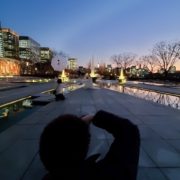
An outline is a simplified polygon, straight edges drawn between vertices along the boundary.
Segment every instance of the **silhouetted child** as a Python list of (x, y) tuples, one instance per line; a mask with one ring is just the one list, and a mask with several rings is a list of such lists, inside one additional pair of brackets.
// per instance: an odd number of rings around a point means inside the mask
[(65, 100), (65, 95), (64, 97), (63, 90), (64, 86), (62, 85), (62, 81), (63, 80), (59, 79), (57, 81), (57, 86), (54, 93), (55, 95), (55, 99), (58, 100)]
[[(66, 179), (71, 180), (77, 179), (78, 180), (91, 180), (95, 179), (100, 180), (135, 180), (137, 175), (138, 163), (139, 156), (140, 138), (139, 131), (136, 125), (132, 124), (129, 120), (122, 118), (110, 113), (103, 111), (99, 111), (93, 116), (86, 116), (82, 118), (76, 117), (78, 116), (68, 114), (60, 116), (47, 125), (41, 135), (40, 140), (40, 151), (39, 149), (40, 158), (49, 173), (42, 179), (47, 180), (62, 180)], [(114, 136), (114, 140), (110, 147), (109, 151), (103, 159), (97, 162), (98, 154), (93, 155), (86, 159), (87, 152), (89, 147), (90, 139), (89, 124), (92, 122), (96, 126), (100, 128), (104, 129), (110, 133)]]

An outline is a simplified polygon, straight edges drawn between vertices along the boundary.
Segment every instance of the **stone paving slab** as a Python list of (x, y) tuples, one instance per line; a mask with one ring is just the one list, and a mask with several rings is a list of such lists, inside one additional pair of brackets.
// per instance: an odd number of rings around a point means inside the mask
[[(149, 125), (149, 127), (162, 137), (164, 139), (180, 139), (180, 131), (173, 126), (170, 125), (172, 124), (151, 124), (153, 125)], [(179, 124), (180, 126), (180, 123), (178, 123)]]
[(161, 139), (161, 136), (156, 132), (152, 129), (146, 125), (145, 124), (142, 124), (138, 125), (138, 126), (141, 136), (142, 141), (143, 140), (147, 140), (152, 139), (152, 140)]
[(23, 180), (41, 180), (44, 175), (46, 174), (46, 170), (44, 168), (42, 163), (41, 162), (38, 154), (37, 153), (33, 160), (31, 164), (30, 163), (30, 168), (26, 171), (22, 177)]
[(180, 139), (176, 140), (166, 140), (166, 142), (168, 142), (170, 144), (180, 153)]
[(0, 134), (0, 157), (2, 152), (3, 152), (10, 146), (15, 142), (23, 137), (24, 133), (26, 133), (28, 128), (30, 127), (28, 126), (21, 126), (15, 125), (11, 127), (4, 131)]
[(143, 149), (142, 146), (140, 150), (139, 164), (139, 168), (142, 167), (148, 167), (153, 168), (151, 167), (156, 167), (155, 161), (154, 163), (153, 161)]
[(164, 140), (160, 139), (156, 139), (158, 140), (141, 140), (141, 144), (143, 148), (150, 157), (157, 165), (159, 167), (180, 167), (180, 153)]
[[(61, 114), (72, 113), (80, 116), (88, 113), (92, 114), (101, 109), (114, 113), (120, 116), (126, 117), (139, 126), (141, 137), (141, 148), (139, 164), (138, 180), (179, 180), (180, 160), (180, 150), (179, 123), (180, 111), (161, 105), (153, 103), (124, 94), (104, 89), (83, 89), (83, 88), (72, 92), (67, 95), (67, 99), (64, 101), (54, 101), (47, 105), (41, 108), (30, 116), (0, 134), (0, 144), (4, 144), (0, 152), (0, 175), (5, 179), (16, 179), (27, 180), (31, 179), (36, 180), (40, 179), (44, 175), (45, 171), (39, 159), (38, 152), (38, 139), (44, 126), (54, 118)], [(100, 131), (96, 128), (91, 128), (93, 136), (91, 153), (94, 151), (107, 151), (113, 139), (105, 132)], [(2, 166), (4, 162), (6, 166)]]
[(1, 169), (0, 174), (1, 179), (6, 180), (13, 180), (20, 179), (23, 175), (31, 162), (33, 159), (33, 158), (37, 152), (37, 142), (33, 140), (31, 142), (27, 140), (21, 140), (16, 142), (5, 151), (2, 153), (1, 154), (0, 165)]
[(179, 180), (180, 178), (180, 168), (160, 168), (161, 171), (166, 175), (167, 179), (172, 180)]
[[(139, 168), (138, 177), (137, 179), (140, 180), (168, 180), (166, 179), (171, 180), (167, 178), (159, 168), (148, 168), (144, 167), (146, 168)], [(174, 178), (173, 180), (175, 180)]]

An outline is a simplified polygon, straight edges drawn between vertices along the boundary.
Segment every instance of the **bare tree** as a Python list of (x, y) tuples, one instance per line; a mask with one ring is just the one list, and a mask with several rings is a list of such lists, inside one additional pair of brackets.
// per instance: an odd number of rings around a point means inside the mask
[(116, 62), (117, 67), (122, 67), (120, 68), (126, 69), (133, 64), (134, 60), (135, 62), (136, 55), (132, 53), (122, 53), (118, 55), (113, 55), (111, 58), (111, 59), (115, 64)]
[(152, 55), (145, 55), (147, 56), (143, 56), (140, 58), (140, 62), (143, 67), (147, 69), (148, 69), (149, 72), (153, 73), (154, 72), (156, 67), (157, 67), (157, 57)]
[(175, 65), (176, 62), (180, 60), (180, 42), (178, 42), (168, 43), (163, 41), (156, 44), (155, 45), (152, 51), (152, 55), (156, 57), (157, 63), (161, 70), (162, 69), (164, 72), (166, 78), (171, 67)]
[(116, 64), (118, 68), (120, 65), (120, 61), (118, 56), (120, 55), (113, 55), (111, 58), (112, 62)]
[(106, 69), (105, 63), (101, 63), (99, 66), (99, 67), (97, 71), (100, 75), (103, 75), (105, 73)]
[(53, 57), (58, 56), (62, 58), (63, 59), (65, 59), (69, 57), (64, 51), (58, 51), (54, 50), (52, 51), (53, 53)]

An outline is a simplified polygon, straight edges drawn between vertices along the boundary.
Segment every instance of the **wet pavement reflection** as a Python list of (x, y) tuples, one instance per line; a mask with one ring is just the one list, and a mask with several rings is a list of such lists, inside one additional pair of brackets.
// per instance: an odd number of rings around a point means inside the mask
[(132, 87), (128, 87), (120, 85), (116, 85), (106, 84), (108, 85), (104, 85), (104, 87), (112, 90), (127, 94), (138, 97), (143, 99), (148, 100), (164, 105), (177, 109), (180, 109), (180, 97), (163, 93), (159, 93), (152, 90), (144, 90)]
[(32, 100), (29, 98), (23, 100), (10, 104), (9, 104), (5, 106), (0, 108), (0, 132), (4, 131), (4, 130), (28, 116), (39, 109), (42, 106), (36, 106), (32, 104)]

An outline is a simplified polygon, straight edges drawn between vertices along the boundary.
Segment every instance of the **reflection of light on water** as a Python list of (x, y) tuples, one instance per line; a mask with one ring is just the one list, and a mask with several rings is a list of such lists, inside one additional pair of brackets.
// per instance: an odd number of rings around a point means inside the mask
[(14, 112), (15, 113), (22, 111), (27, 107), (32, 107), (32, 101), (30, 99), (27, 99), (23, 100), (17, 101), (19, 100), (15, 101), (11, 102), (13, 103), (7, 103), (7, 105), (2, 107), (1, 109), (0, 107), (0, 118), (8, 117), (11, 113), (11, 116)]
[(32, 108), (32, 100), (28, 99), (27, 99), (23, 101), (22, 104), (23, 107)]
[(9, 109), (7, 108), (2, 108), (4, 109), (0, 110), (0, 120), (2, 118), (6, 118), (7, 117), (9, 113)]
[(173, 108), (180, 109), (180, 97), (177, 97), (172, 95), (166, 94), (155, 92), (154, 92), (151, 90), (145, 90), (139, 89), (132, 87), (128, 87), (119, 85), (118, 87), (114, 85), (112, 85), (109, 89), (123, 93), (135, 96), (139, 98), (146, 99), (144, 100), (149, 100), (154, 102), (168, 106)]
[[(24, 98), (22, 99), (11, 102), (5, 104), (0, 106), (0, 133), (11, 126), (22, 120), (26, 117), (30, 115), (34, 112), (38, 110), (41, 106), (34, 105), (30, 107), (31, 106), (26, 106), (26, 108), (23, 104), (23, 102), (27, 102), (31, 102), (31, 99), (27, 99), (27, 101)], [(28, 105), (27, 103), (26, 105)]]
[(124, 88), (123, 86), (119, 86), (119, 91), (122, 92), (123, 92)]

